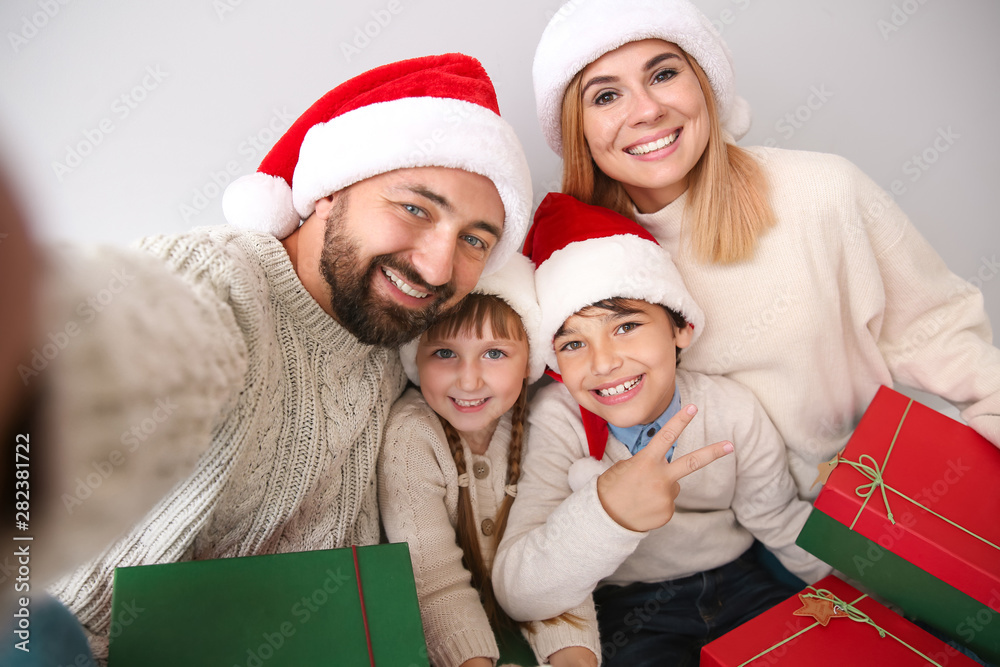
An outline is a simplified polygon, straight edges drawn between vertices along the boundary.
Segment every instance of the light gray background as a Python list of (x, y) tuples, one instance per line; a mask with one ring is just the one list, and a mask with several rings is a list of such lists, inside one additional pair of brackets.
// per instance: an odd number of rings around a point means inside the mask
[[(459, 50), (480, 58), (495, 81), (502, 111), (524, 141), (536, 190), (535, 200), (559, 186), (559, 162), (543, 142), (535, 117), (529, 68), (538, 36), (561, 2), (530, 0), (485, 3), (454, 0), (365, 0), (350, 2), (254, 0), (176, 0), (168, 2), (5, 0), (0, 7), (0, 157), (22, 188), (42, 237), (126, 244), (141, 236), (222, 222), (219, 191), (212, 178), (224, 182), (227, 165), (245, 174), (254, 170), (279, 131), (331, 87), (363, 70), (401, 58)], [(771, 142), (782, 147), (839, 153), (852, 160), (887, 190), (896, 182), (897, 200), (955, 273), (981, 286), (992, 321), (1000, 324), (1000, 232), (996, 211), (1000, 171), (1000, 77), (1000, 2), (991, 0), (695, 0), (707, 16), (715, 20), (734, 55), (739, 90), (754, 108), (754, 126), (743, 145)], [(72, 171), (58, 175), (53, 163), (66, 163), (67, 149), (96, 136), (104, 135)], [(934, 161), (923, 170), (912, 161), (921, 154)]]

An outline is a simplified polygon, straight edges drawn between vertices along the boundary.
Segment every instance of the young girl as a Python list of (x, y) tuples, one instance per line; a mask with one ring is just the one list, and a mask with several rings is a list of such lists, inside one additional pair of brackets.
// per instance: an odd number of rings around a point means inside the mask
[[(516, 493), (524, 434), (527, 386), (541, 375), (544, 364), (539, 346), (529, 344), (539, 317), (530, 260), (519, 255), (497, 272), (485, 278), (457, 310), (400, 351), (405, 370), (419, 390), (410, 388), (395, 404), (390, 415), (378, 467), (378, 498), (385, 532), (390, 542), (408, 542), (431, 664), (441, 667), (492, 667), (500, 656), (496, 636), (516, 636), (516, 626), (497, 605), (491, 582), (492, 561)], [(598, 645), (577, 624), (561, 621), (533, 626), (527, 636), (538, 660), (556, 665), (597, 664)]]

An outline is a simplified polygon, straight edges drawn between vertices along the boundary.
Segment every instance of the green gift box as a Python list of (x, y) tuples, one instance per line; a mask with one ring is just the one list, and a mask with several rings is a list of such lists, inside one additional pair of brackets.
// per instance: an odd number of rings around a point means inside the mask
[(346, 665), (427, 666), (428, 662), (408, 547), (403, 543), (352, 548), (117, 568), (114, 577), (109, 655), (109, 667), (209, 666), (216, 667), (306, 667), (314, 665)]
[(1000, 662), (1000, 493), (996, 493), (1000, 470), (1000, 451), (968, 427), (884, 387), (879, 390), (843, 452), (839, 456), (796, 543), (922, 621), (975, 650), (982, 658)]

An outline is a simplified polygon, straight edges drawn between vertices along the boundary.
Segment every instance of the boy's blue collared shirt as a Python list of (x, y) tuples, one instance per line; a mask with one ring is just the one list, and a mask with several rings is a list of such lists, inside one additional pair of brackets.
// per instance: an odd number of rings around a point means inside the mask
[[(675, 389), (671, 402), (663, 413), (652, 424), (642, 424), (626, 428), (617, 427), (609, 423), (609, 430), (615, 438), (627, 446), (630, 451), (634, 455), (644, 448), (669, 419), (680, 411), (681, 403), (679, 392)], [(676, 445), (675, 441), (666, 455), (667, 461), (671, 460)]]

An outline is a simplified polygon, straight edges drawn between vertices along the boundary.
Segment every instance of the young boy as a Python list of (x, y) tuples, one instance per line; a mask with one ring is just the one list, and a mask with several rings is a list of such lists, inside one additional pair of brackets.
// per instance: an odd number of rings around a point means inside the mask
[[(553, 342), (547, 362), (562, 380), (539, 391), (530, 409), (528, 440), (518, 492), (494, 566), (494, 587), (503, 606), (515, 620), (541, 620), (596, 604), (604, 665), (695, 664), (701, 646), (790, 595), (756, 561), (749, 549), (755, 537), (771, 549), (789, 570), (811, 584), (831, 569), (793, 544), (811, 508), (799, 499), (786, 465), (783, 442), (756, 399), (746, 388), (724, 377), (690, 373), (676, 366), (681, 350), (695, 343), (704, 325), (702, 312), (691, 298), (667, 252), (636, 223), (606, 209), (586, 205), (566, 195), (549, 194), (539, 208), (524, 251), (536, 262), (536, 287), (543, 318), (538, 340)], [(731, 443), (733, 454), (708, 463), (696, 450), (721, 440)], [(692, 403), (702, 415), (692, 421)]]

